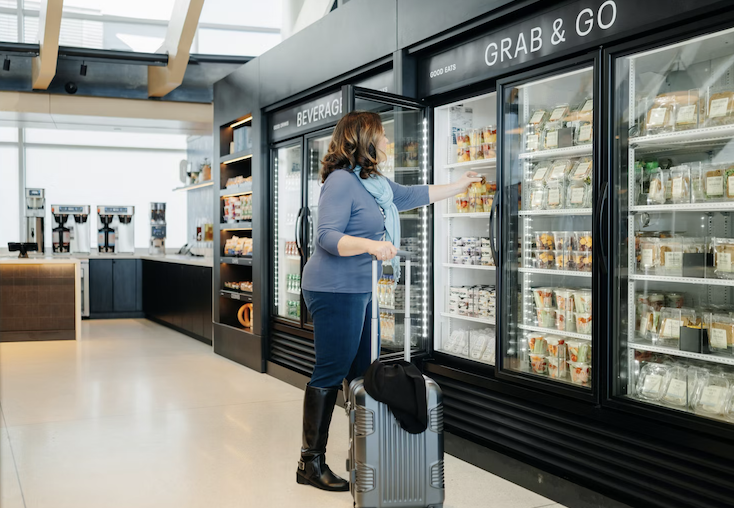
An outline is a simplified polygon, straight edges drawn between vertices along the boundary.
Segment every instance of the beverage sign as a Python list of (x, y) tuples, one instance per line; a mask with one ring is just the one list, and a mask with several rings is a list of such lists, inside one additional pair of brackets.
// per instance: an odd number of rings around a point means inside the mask
[[(298, 105), (271, 113), (269, 120), (269, 124), (271, 141), (279, 141), (303, 133), (315, 131), (322, 127), (338, 121), (346, 112), (344, 108), (341, 89), (332, 93)], [(389, 70), (353, 83), (354, 85), (374, 90), (390, 92), (393, 88), (393, 71)]]
[(717, 0), (581, 0), (571, 2), (533, 18), (471, 41), (463, 45), (432, 56), (420, 62), (420, 94), (426, 96), (504, 74), (512, 67), (560, 53), (589, 48), (614, 36), (709, 4), (715, 4)]

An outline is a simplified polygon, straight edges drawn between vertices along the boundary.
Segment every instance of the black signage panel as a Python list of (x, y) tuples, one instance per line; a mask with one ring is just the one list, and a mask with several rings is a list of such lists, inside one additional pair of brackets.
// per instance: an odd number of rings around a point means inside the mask
[[(269, 124), (271, 141), (279, 141), (304, 133), (311, 132), (336, 121), (342, 117), (345, 111), (342, 102), (342, 94), (340, 90), (332, 93), (292, 107), (274, 112), (270, 115)], [(394, 88), (393, 83), (393, 70), (374, 75), (360, 81), (355, 81), (353, 85), (380, 91), (392, 92)]]
[(719, 2), (719, 0), (577, 0), (569, 3), (538, 16), (474, 40), (463, 45), (432, 56), (420, 62), (420, 95), (426, 96), (467, 84), (505, 74), (512, 67), (567, 51), (577, 50), (597, 44), (621, 33), (669, 18), (691, 10)]

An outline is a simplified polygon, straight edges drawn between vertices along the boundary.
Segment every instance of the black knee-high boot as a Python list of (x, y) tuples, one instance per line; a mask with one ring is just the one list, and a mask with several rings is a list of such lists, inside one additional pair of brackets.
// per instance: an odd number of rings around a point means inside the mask
[(338, 388), (319, 388), (307, 386), (304, 399), (303, 430), (303, 444), (297, 472), (297, 480), (299, 484), (310, 485), (327, 491), (349, 491), (349, 485), (347, 481), (332, 473), (325, 461), (325, 455), (329, 429), (333, 411), (337, 396)]

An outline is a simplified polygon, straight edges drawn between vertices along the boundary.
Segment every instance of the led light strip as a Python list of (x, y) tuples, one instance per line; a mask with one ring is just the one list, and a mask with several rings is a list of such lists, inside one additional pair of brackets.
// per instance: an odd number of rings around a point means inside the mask
[[(428, 235), (428, 214), (427, 207), (421, 207), (420, 212), (420, 219), (422, 235), (422, 282), (423, 312), (421, 317), (422, 325), (422, 336), (424, 340), (428, 338)], [(424, 116), (423, 123), (423, 150), (422, 173), (422, 183), (427, 185), (428, 181), (428, 122)]]
[(253, 115), (249, 115), (245, 117), (245, 118), (230, 125), (230, 128), (234, 128), (239, 126), (243, 124), (251, 121), (253, 117), (251, 116)]
[(276, 312), (279, 312), (279, 293), (278, 282), (279, 278), (278, 265), (278, 258), (279, 254), (278, 249), (278, 218), (279, 214), (278, 205), (278, 197), (279, 193), (278, 182), (278, 177), (279, 173), (278, 168), (278, 159), (277, 155), (274, 159), (274, 224), (274, 259), (275, 263), (274, 268), (274, 297)]

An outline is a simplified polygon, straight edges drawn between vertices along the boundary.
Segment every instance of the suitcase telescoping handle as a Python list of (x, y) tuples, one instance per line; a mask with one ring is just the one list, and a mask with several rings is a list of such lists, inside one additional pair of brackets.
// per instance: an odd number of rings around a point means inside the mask
[[(404, 272), (405, 288), (404, 298), (405, 302), (405, 309), (404, 328), (405, 332), (404, 343), (404, 361), (410, 362), (411, 353), (410, 346), (410, 285), (411, 253), (406, 251), (398, 250), (397, 257), (405, 259), (405, 268)], [(372, 311), (371, 334), (371, 363), (379, 358), (378, 331), (378, 321), (379, 317), (377, 304), (378, 300), (378, 261), (376, 257), (372, 255)]]

